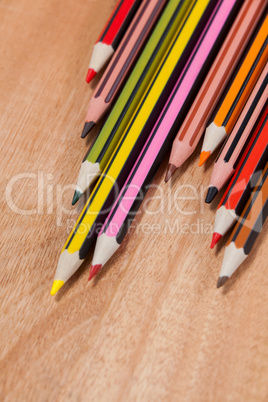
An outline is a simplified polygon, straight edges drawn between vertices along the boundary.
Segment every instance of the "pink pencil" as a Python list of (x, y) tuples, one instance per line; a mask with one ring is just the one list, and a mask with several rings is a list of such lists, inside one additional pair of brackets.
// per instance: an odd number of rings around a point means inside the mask
[(254, 126), (261, 112), (265, 105), (267, 98), (268, 68), (268, 65), (266, 64), (244, 108), (231, 133), (222, 148), (216, 160), (212, 174), (206, 199), (206, 203), (211, 203), (218, 192), (228, 181), (235, 171), (240, 159), (242, 156), (254, 132)]
[(153, 27), (156, 20), (164, 6), (167, 0), (143, 0), (131, 24), (123, 38), (121, 43), (109, 64), (101, 80), (96, 88), (90, 101), (85, 123), (82, 134), (82, 139), (86, 136), (94, 125), (96, 124), (107, 111), (112, 103), (112, 102), (122, 85), (127, 74), (130, 70), (138, 56), (142, 46), (148, 37)]
[(129, 226), (136, 213), (155, 174), (172, 140), (177, 129), (194, 98), (217, 53), (220, 46), (223, 42), (230, 27), (241, 4), (241, 0), (219, 0), (211, 17), (197, 43), (165, 106), (147, 140), (122, 189), (107, 218), (98, 237), (89, 278), (90, 279), (95, 275), (114, 253), (118, 249)]
[(246, 0), (240, 11), (221, 48), (208, 74), (183, 123), (173, 143), (166, 176), (165, 181), (167, 182), (178, 168), (188, 159), (195, 149), (206, 128), (209, 119), (209, 115), (214, 108), (223, 92), (225, 83), (228, 81), (236, 66), (236, 64), (243, 52), (247, 44), (247, 40), (252, 34), (265, 7), (263, 0)]

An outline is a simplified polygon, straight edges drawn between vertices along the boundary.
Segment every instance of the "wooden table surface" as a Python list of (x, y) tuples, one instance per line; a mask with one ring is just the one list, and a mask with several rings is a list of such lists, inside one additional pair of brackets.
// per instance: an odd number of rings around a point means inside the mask
[(209, 207), (204, 203), (204, 194), (209, 181), (212, 163), (204, 170), (197, 166), (199, 149), (167, 186), (163, 181), (167, 159), (163, 164), (154, 182), (160, 187), (150, 189), (143, 209), (118, 253), (92, 283), (87, 282), (90, 258), (54, 298), (50, 296), (50, 290), (61, 248), (85, 200), (76, 208), (71, 207), (72, 194), (83, 155), (97, 133), (97, 128), (87, 141), (79, 139), (93, 86), (85, 84), (85, 77), (94, 41), (114, 6), (115, 0), (65, 0), (0, 0), (0, 93), (1, 177), (1, 238), (0, 399), (6, 401), (264, 401), (268, 399), (268, 240), (267, 233), (263, 232), (247, 262), (222, 289), (215, 289), (224, 249), (221, 245), (215, 252), (208, 249), (216, 205)]

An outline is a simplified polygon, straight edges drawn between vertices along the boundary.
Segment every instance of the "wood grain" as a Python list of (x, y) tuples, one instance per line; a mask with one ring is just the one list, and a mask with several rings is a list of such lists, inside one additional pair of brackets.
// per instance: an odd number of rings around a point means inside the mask
[[(71, 209), (72, 194), (82, 157), (96, 134), (97, 128), (87, 142), (79, 138), (93, 86), (88, 86), (84, 81), (93, 44), (114, 5), (113, 1), (0, 0), (0, 69), (1, 201), (1, 238), (0, 399), (6, 401), (264, 401), (268, 399), (268, 281), (267, 277), (268, 243), (267, 233), (263, 232), (247, 262), (222, 290), (216, 290), (216, 283), (224, 250), (220, 246), (214, 253), (208, 249), (216, 204), (209, 208), (203, 202), (212, 169), (212, 163), (204, 170), (196, 165), (200, 148), (167, 186), (163, 182), (167, 159), (163, 164), (154, 182), (161, 187), (150, 189), (144, 206), (148, 210), (138, 216), (119, 253), (109, 263), (94, 283), (87, 283), (90, 258), (54, 299), (49, 294), (60, 250), (84, 201), (75, 209)], [(181, 233), (159, 233), (158, 226), (165, 228), (177, 221), (181, 226)], [(190, 224), (194, 232), (199, 225), (199, 233), (186, 234)], [(186, 188), (181, 185), (193, 185), (196, 191)], [(192, 199), (178, 198), (189, 195)]]

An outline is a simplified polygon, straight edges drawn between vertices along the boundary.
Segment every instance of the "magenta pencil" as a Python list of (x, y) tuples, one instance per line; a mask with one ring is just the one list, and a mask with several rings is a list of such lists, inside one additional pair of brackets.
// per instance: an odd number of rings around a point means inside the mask
[(225, 86), (232, 74), (240, 57), (245, 49), (248, 39), (252, 34), (265, 7), (263, 0), (246, 0), (243, 5), (228, 34), (209, 72), (184, 121), (173, 143), (166, 176), (165, 181), (167, 182), (179, 167), (188, 159), (195, 149), (201, 137), (205, 131), (211, 111), (214, 109), (224, 90)]
[(143, 0), (138, 10), (121, 43), (109, 64), (101, 80), (96, 88), (90, 101), (88, 111), (86, 116), (86, 120), (82, 134), (82, 139), (86, 136), (92, 128), (108, 110), (119, 91), (127, 75), (137, 58), (142, 47), (149, 35), (153, 27), (156, 20), (167, 1), (168, 0)]
[(210, 203), (214, 198), (218, 192), (228, 181), (234, 173), (239, 162), (254, 132), (254, 126), (264, 106), (267, 98), (268, 66), (267, 63), (258, 79), (252, 92), (246, 103), (244, 108), (231, 133), (222, 148), (215, 162), (206, 199), (206, 203)]
[(175, 133), (182, 122), (185, 114), (189, 108), (205, 77), (241, 5), (242, 1), (228, 0), (218, 1), (213, 13), (195, 47), (166, 104), (147, 140), (123, 187), (106, 220), (98, 237), (90, 273), (89, 280), (95, 275), (114, 253), (120, 245), (131, 221), (134, 217), (153, 177), (170, 145)]

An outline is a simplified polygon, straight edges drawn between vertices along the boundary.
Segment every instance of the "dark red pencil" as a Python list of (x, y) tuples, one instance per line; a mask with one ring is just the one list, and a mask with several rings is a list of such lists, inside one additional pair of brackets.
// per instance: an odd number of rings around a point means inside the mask
[(213, 238), (212, 237), (211, 249), (220, 240), (235, 223), (240, 216), (253, 188), (256, 184), (268, 159), (268, 106), (260, 116), (260, 120), (256, 128), (256, 137), (249, 147), (248, 151), (241, 160), (233, 177), (218, 207), (215, 218)]

